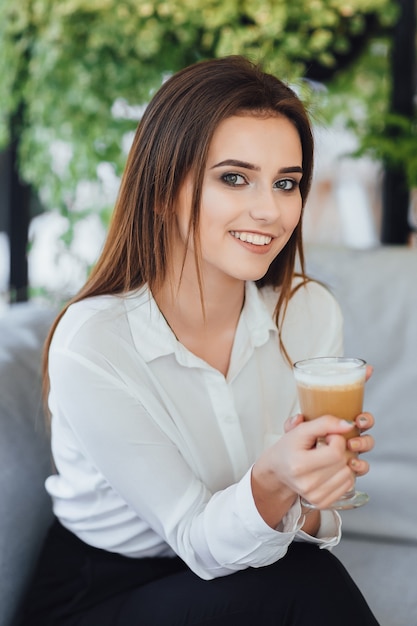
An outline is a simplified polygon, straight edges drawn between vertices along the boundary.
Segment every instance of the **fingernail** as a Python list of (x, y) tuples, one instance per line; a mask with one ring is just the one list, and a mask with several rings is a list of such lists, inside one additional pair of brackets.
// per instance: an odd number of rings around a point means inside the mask
[(354, 458), (350, 460), (350, 465), (353, 470), (356, 470), (359, 466), (359, 461), (355, 458)]
[(362, 426), (366, 426), (368, 423), (367, 417), (362, 415), (358, 419), (360, 425)]
[(359, 450), (360, 446), (360, 442), (356, 440), (352, 439), (349, 443), (349, 446), (352, 451)]

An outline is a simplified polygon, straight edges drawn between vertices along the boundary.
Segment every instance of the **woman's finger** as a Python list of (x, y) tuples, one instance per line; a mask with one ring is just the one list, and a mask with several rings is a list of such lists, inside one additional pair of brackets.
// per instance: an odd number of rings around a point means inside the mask
[(368, 429), (373, 427), (374, 423), (374, 418), (372, 414), (367, 412), (363, 412), (356, 417), (355, 421), (356, 425), (360, 431), (368, 430)]
[(304, 421), (304, 418), (302, 414), (297, 414), (287, 419), (284, 424), (284, 432), (289, 432), (298, 425)]
[(368, 452), (373, 449), (374, 445), (374, 440), (372, 436), (368, 435), (361, 435), (363, 436), (353, 438), (347, 441), (347, 445), (349, 450), (359, 453)]
[(349, 460), (348, 464), (352, 471), (358, 476), (362, 476), (366, 474), (369, 470), (369, 463), (363, 459), (360, 459), (356, 457), (353, 457), (353, 458)]

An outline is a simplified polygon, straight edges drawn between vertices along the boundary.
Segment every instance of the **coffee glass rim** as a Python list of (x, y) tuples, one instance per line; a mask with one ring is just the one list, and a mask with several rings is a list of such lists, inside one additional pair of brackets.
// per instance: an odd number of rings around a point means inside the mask
[(364, 359), (356, 357), (334, 356), (320, 356), (318, 357), (313, 357), (305, 359), (298, 360), (293, 363), (293, 368), (301, 370), (310, 363), (314, 364), (318, 362), (318, 361), (329, 364), (334, 363), (342, 363), (349, 364), (353, 365), (352, 369), (360, 369), (366, 366), (368, 364)]

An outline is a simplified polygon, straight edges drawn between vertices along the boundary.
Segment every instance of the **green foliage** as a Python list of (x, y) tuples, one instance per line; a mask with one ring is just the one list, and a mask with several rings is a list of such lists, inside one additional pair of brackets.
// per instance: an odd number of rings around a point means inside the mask
[[(105, 192), (99, 164), (110, 164), (115, 177), (120, 176), (126, 159), (123, 143), (132, 133), (141, 115), (128, 108), (146, 104), (165, 76), (197, 60), (232, 54), (243, 54), (290, 82), (300, 79), (312, 63), (335, 70), (341, 56), (350, 53), (355, 37), (366, 33), (371, 15), (375, 26), (383, 30), (396, 18), (392, 0), (212, 0), (12, 0), (0, 0), (0, 147), (5, 147), (10, 140), (18, 140), (21, 176), (39, 192), (45, 208), (57, 208), (67, 218), (68, 230), (63, 239), (70, 245), (75, 224), (90, 212), (96, 212), (104, 224), (108, 223), (114, 197)], [(78, 200), (79, 185), (92, 180), (98, 192), (80, 204)], [(378, 82), (378, 76), (371, 72), (368, 81), (371, 86)], [(64, 160), (56, 158), (57, 148), (67, 154)], [(116, 104), (128, 112), (117, 115)], [(343, 93), (341, 80), (339, 94)]]
[[(133, 105), (145, 103), (165, 75), (199, 59), (237, 53), (262, 61), (266, 68), (291, 81), (302, 75), (310, 61), (327, 66), (336, 65), (336, 56), (349, 50), (351, 37), (364, 31), (366, 15), (373, 13), (382, 25), (393, 19), (392, 4), (387, 0), (293, 0), (289, 3), (284, 0), (208, 0), (197, 4), (194, 0), (59, 0), (2, 0), (0, 10), (0, 144), (5, 145), (12, 131), (19, 138), (22, 176), (37, 188), (44, 188), (43, 201), (48, 206), (71, 210), (77, 181), (97, 178), (97, 164), (104, 161), (114, 164), (116, 172), (120, 173), (126, 156), (121, 147), (121, 137), (134, 128), (136, 121), (112, 116), (112, 107), (117, 98)], [(71, 146), (71, 157), (65, 171), (56, 171), (50, 146), (58, 141)]]
[(417, 187), (417, 116), (411, 119), (404, 116), (387, 113), (383, 115), (374, 115), (369, 118), (367, 126), (362, 128), (361, 145), (355, 156), (369, 155), (375, 159), (385, 163), (394, 169), (404, 169), (406, 173), (409, 189)]
[(342, 117), (346, 126), (353, 131), (358, 139), (359, 148), (351, 156), (356, 157), (369, 156), (379, 162), (395, 168), (405, 169), (409, 188), (417, 188), (417, 110), (413, 118), (391, 113), (389, 107), (391, 92), (389, 61), (389, 41), (383, 36), (369, 44), (356, 63), (351, 66), (349, 70), (337, 75), (330, 85), (325, 96), (321, 94), (315, 107), (319, 114), (321, 123), (330, 124)]
[(327, 86), (326, 95), (321, 98), (320, 105), (320, 111), (323, 123), (329, 124), (342, 117), (350, 127), (361, 137), (370, 117), (377, 114), (382, 115), (388, 111), (390, 93), (389, 40), (383, 35), (371, 40), (357, 60), (346, 69), (336, 74), (331, 82)]

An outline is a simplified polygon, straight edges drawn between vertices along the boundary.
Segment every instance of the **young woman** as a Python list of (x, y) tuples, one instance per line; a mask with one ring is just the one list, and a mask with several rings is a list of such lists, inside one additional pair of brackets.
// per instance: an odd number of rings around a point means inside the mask
[[(266, 625), (369, 625), (378, 624), (351, 578), (329, 550), (340, 539), (340, 518), (329, 505), (352, 486), (355, 476), (367, 473), (369, 464), (358, 457), (349, 460), (343, 435), (352, 426), (328, 414), (308, 424), (298, 412), (291, 362), (311, 356), (341, 354), (342, 324), (339, 308), (327, 290), (305, 276), (300, 223), (312, 176), (313, 142), (307, 115), (297, 96), (279, 80), (239, 56), (198, 63), (167, 80), (150, 103), (136, 132), (104, 251), (84, 288), (60, 317), (50, 336), (46, 377), (52, 421), (52, 450), (56, 472), (45, 481), (57, 517), (48, 535), (28, 598), (23, 624), (99, 626)], [(372, 436), (364, 434), (348, 442), (359, 453), (372, 449)], [(374, 417), (365, 412), (356, 419), (361, 432), (372, 426)], [(302, 510), (300, 496), (309, 499), (318, 510)], [(318, 438), (326, 437), (327, 446), (315, 447)], [(294, 274), (297, 256), (302, 273)]]

